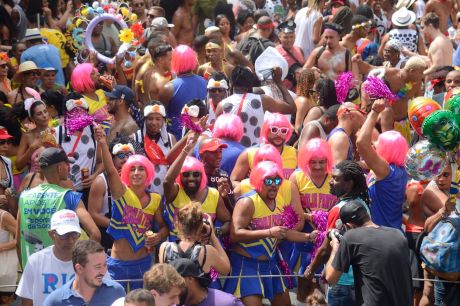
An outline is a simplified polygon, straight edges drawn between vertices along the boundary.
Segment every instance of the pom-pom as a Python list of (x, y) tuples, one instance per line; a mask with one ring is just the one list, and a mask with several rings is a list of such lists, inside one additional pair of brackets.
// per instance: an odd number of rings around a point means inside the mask
[(67, 112), (66, 119), (64, 124), (67, 130), (67, 135), (72, 135), (74, 132), (82, 130), (86, 127), (92, 124), (93, 124), (94, 120), (93, 116), (89, 115), (84, 109), (80, 108), (76, 108), (71, 111)]
[(341, 103), (345, 102), (348, 95), (348, 93), (353, 84), (353, 74), (350, 72), (344, 72), (339, 75), (335, 82), (336, 93), (338, 102)]
[(203, 132), (202, 127), (192, 121), (191, 117), (187, 114), (181, 114), (180, 121), (183, 127), (184, 127), (189, 130), (191, 130), (197, 133), (201, 134)]
[(212, 282), (216, 281), (218, 277), (218, 273), (216, 269), (215, 268), (211, 266), (209, 271), (209, 275)]
[(295, 211), (292, 205), (285, 206), (281, 213), (281, 217), (283, 224), (283, 226), (287, 227), (289, 229), (294, 229), (295, 227), (299, 222), (299, 217), (297, 213)]
[(280, 269), (282, 274), (285, 276), (284, 278), (286, 282), (286, 285), (288, 289), (292, 289), (296, 286), (294, 286), (294, 282), (291, 276), (288, 276), (292, 274), (292, 273), (287, 263), (284, 259), (280, 250), (277, 248), (278, 261), (278, 265)]
[(327, 230), (327, 223), (328, 213), (323, 211), (317, 210), (319, 211), (313, 211), (311, 214), (312, 221), (314, 225), (315, 225), (318, 232), (317, 236), (315, 237), (314, 248), (312, 256), (312, 260), (316, 255), (324, 240)]
[(385, 83), (380, 79), (376, 77), (368, 77), (366, 81), (363, 85), (363, 88), (366, 93), (373, 99), (379, 99), (381, 98), (386, 99), (391, 102), (394, 102), (397, 98), (391, 91)]

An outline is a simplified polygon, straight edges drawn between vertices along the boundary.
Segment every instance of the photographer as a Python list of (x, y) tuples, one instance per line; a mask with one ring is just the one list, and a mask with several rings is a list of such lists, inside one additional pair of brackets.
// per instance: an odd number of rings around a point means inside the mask
[(325, 277), (329, 284), (335, 284), (344, 272), (348, 271), (351, 265), (353, 269), (355, 284), (356, 305), (398, 305), (405, 306), (412, 305), (412, 286), (409, 259), (409, 251), (406, 239), (399, 230), (376, 225), (371, 220), (364, 205), (353, 199), (340, 208), (340, 218), (344, 226), (348, 229), (342, 237), (336, 234), (330, 235), (332, 240), (331, 244), (332, 252), (325, 269)]

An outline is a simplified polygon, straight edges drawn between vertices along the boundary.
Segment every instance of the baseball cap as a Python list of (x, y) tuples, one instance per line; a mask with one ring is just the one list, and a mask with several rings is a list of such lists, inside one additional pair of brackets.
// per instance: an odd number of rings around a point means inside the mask
[(6, 128), (2, 126), (0, 126), (0, 139), (2, 140), (7, 139), (14, 138), (13, 136), (9, 134)]
[(74, 211), (66, 209), (64, 209), (54, 213), (51, 218), (51, 224), (50, 229), (56, 231), (58, 235), (63, 235), (68, 233), (73, 232), (81, 233), (81, 229), (78, 217)]
[(201, 154), (207, 151), (212, 152), (213, 152), (220, 148), (227, 148), (228, 146), (227, 144), (223, 143), (222, 142), (220, 139), (216, 138), (210, 138), (212, 139), (207, 140), (209, 139), (204, 140), (205, 143), (201, 145), (200, 149), (199, 150), (199, 154)]
[(68, 162), (73, 163), (74, 159), (70, 157), (69, 158), (63, 149), (52, 147), (49, 148), (45, 148), (40, 155), (38, 163), (39, 163), (40, 168), (45, 168), (51, 166), (60, 162)]
[(211, 282), (211, 279), (204, 274), (205, 273), (200, 272), (199, 268), (198, 263), (187, 258), (179, 258), (170, 262), (169, 264), (174, 267), (179, 274), (183, 277), (192, 277), (196, 278), (199, 282), (201, 286), (206, 287), (208, 287)]
[(172, 28), (176, 25), (173, 24), (169, 24), (165, 17), (157, 17), (153, 19), (151, 23), (151, 27), (156, 30), (163, 30), (168, 28)]
[(116, 85), (114, 89), (110, 92), (105, 92), (105, 95), (110, 99), (123, 99), (129, 102), (129, 103), (134, 102), (134, 92), (128, 86), (122, 85)]
[(351, 102), (344, 102), (339, 108), (337, 112), (337, 117), (338, 117), (342, 114), (348, 111), (352, 111), (355, 110), (359, 112), (364, 115), (366, 115), (366, 112), (362, 110), (361, 110), (359, 106)]
[(366, 208), (364, 203), (360, 201), (352, 200), (342, 206), (339, 213), (341, 221), (344, 225), (346, 223), (359, 224), (362, 219), (369, 216)]

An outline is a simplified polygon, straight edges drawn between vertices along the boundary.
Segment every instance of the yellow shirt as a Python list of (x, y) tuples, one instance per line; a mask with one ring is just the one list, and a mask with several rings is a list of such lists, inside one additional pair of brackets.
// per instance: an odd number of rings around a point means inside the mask
[(59, 51), (60, 56), (61, 60), (61, 67), (64, 68), (69, 64), (70, 58), (68, 54), (65, 49), (65, 46), (67, 41), (64, 35), (59, 31), (54, 29), (46, 28), (40, 28), (40, 33), (43, 37), (47, 39), (48, 43), (54, 45)]
[(329, 183), (332, 177), (330, 174), (327, 176), (321, 186), (316, 186), (314, 182), (306, 175), (301, 170), (297, 170), (295, 174), (296, 182), (298, 188), (300, 193), (301, 204), (305, 212), (309, 212), (319, 210), (328, 211), (337, 203), (337, 199), (335, 195), (330, 194), (330, 188)]
[[(276, 201), (279, 201), (289, 203), (291, 202), (291, 184), (292, 184), (289, 180), (285, 179), (284, 179), (279, 189), (276, 199)], [(250, 184), (249, 179), (245, 179), (241, 181), (240, 186), (240, 192), (241, 196), (253, 190), (253, 188)]]
[[(294, 147), (285, 145), (281, 154), (283, 169), (284, 178), (289, 179), (290, 176), (294, 171), (297, 167), (297, 151)], [(249, 168), (252, 169), (254, 165), (253, 166), (254, 157), (258, 149), (259, 148), (249, 148), (247, 151), (248, 156)]]

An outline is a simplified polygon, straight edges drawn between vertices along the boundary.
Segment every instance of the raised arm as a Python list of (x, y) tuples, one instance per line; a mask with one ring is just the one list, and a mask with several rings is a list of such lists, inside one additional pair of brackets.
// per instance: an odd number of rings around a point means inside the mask
[(381, 112), (387, 107), (387, 103), (382, 99), (374, 101), (371, 112), (368, 115), (361, 129), (356, 142), (357, 148), (360, 155), (364, 160), (369, 168), (373, 171), (375, 175), (377, 180), (383, 179), (389, 174), (390, 170), (389, 165), (386, 160), (379, 156), (375, 150), (372, 145), (372, 134), (380, 112)]

